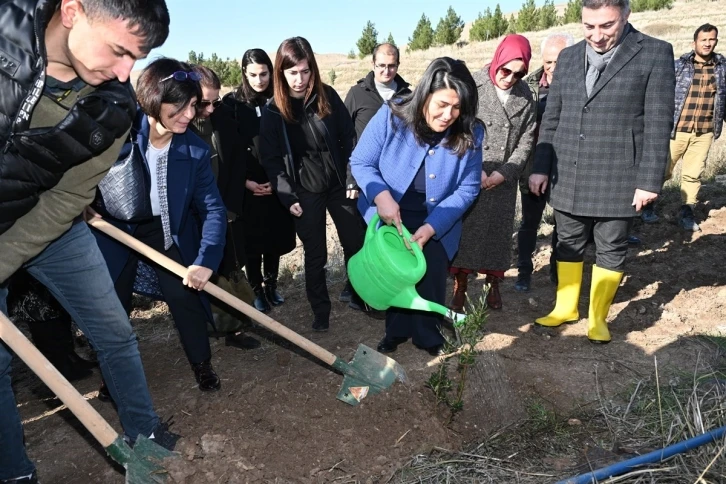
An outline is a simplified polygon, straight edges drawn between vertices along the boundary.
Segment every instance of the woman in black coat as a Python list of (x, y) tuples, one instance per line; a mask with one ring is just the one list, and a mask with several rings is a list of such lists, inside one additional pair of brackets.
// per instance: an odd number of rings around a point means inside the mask
[[(313, 331), (328, 331), (331, 305), (326, 282), (325, 266), (327, 262), (326, 223), (326, 209), (336, 226), (346, 262), (363, 246), (364, 228), (355, 205), (358, 192), (350, 171), (349, 160), (355, 135), (353, 123), (345, 106), (334, 89), (322, 83), (313, 51), (308, 41), (300, 36), (284, 40), (278, 49), (273, 71), (274, 81), (274, 97), (262, 111), (260, 130), (260, 146), (261, 162), (280, 200), (294, 217), (296, 231), (305, 248), (305, 267), (306, 293), (314, 314)], [(348, 306), (354, 309), (365, 310), (365, 303), (353, 292)]]
[(223, 100), (224, 105), (233, 105), (242, 143), (241, 147), (246, 167), (245, 181), (244, 200), (242, 215), (245, 227), (244, 246), (247, 260), (246, 265), (247, 276), (255, 294), (254, 306), (258, 311), (267, 312), (274, 306), (282, 304), (285, 300), (277, 290), (277, 285), (280, 257), (292, 251), (296, 245), (294, 223), (290, 214), (275, 194), (265, 172), (260, 165), (259, 144), (260, 118), (266, 102), (273, 96), (272, 71), (272, 63), (268, 55), (261, 49), (249, 49), (244, 54), (242, 60), (242, 81), (236, 92), (226, 95)]

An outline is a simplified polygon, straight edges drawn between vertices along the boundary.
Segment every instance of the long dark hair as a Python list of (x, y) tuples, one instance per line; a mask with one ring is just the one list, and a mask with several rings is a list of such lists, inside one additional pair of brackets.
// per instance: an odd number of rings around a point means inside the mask
[[(261, 104), (273, 96), (273, 88), (274, 84), (273, 75), (273, 65), (267, 53), (263, 49), (254, 48), (246, 51), (243, 56), (241, 61), (242, 75), (242, 79), (240, 84), (235, 93), (235, 98), (240, 101), (249, 102), (255, 104)], [(266, 89), (262, 93), (256, 91), (252, 88), (246, 75), (247, 66), (253, 63), (267, 66), (270, 79), (269, 83)]]
[(278, 48), (275, 61), (273, 78), (274, 86), (274, 99), (275, 103), (286, 122), (295, 122), (290, 101), (289, 86), (284, 75), (284, 70), (292, 68), (300, 62), (306, 60), (311, 71), (311, 75), (304, 100), (306, 103), (313, 93), (317, 94), (317, 114), (322, 119), (331, 113), (331, 108), (321, 80), (318, 67), (313, 50), (308, 41), (302, 37), (293, 37), (283, 41)]
[(442, 57), (433, 60), (424, 73), (419, 83), (412, 93), (402, 97), (400, 102), (394, 102), (390, 103), (392, 114), (401, 119), (407, 128), (411, 130), (419, 143), (424, 144), (431, 129), (427, 124), (425, 112), (429, 96), (440, 89), (452, 89), (458, 94), (460, 102), (460, 114), (449, 129), (445, 146), (452, 150), (460, 157), (468, 150), (474, 146), (474, 127), (481, 122), (476, 117), (478, 106), (478, 94), (475, 82), (469, 70), (464, 62), (447, 57)]

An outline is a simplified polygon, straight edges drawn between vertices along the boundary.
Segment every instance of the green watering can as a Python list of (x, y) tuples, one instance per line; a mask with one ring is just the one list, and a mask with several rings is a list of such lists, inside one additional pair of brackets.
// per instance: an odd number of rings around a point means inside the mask
[(410, 240), (411, 233), (402, 225), (403, 238), (398, 232), (397, 227), (385, 225), (378, 227), (380, 220), (379, 215), (375, 214), (369, 223), (362, 249), (348, 261), (348, 275), (351, 284), (360, 297), (370, 306), (378, 310), (385, 310), (392, 306), (407, 309), (436, 312), (451, 320), (455, 326), (460, 326), (467, 315), (454, 312), (442, 305), (422, 298), (416, 291), (415, 286), (423, 277), (426, 271), (426, 262), (423, 252), (417, 243), (411, 243), (410, 250), (406, 245), (404, 240)]

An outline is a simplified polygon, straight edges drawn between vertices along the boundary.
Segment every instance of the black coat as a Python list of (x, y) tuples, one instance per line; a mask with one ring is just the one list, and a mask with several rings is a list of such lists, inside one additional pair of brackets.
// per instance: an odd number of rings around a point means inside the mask
[[(285, 121), (273, 100), (266, 105), (262, 113), (260, 128), (260, 147), (261, 163), (282, 203), (287, 208), (298, 202), (297, 188), (299, 181), (295, 162), (289, 143)], [(305, 105), (305, 114), (308, 120), (324, 138), (328, 151), (333, 158), (336, 175), (330, 182), (339, 182), (342, 187), (353, 186), (355, 182), (350, 172), (349, 160), (352, 150), (355, 132), (351, 118), (339, 95), (330, 86), (324, 85), (332, 113), (322, 119), (316, 114), (317, 94), (313, 94)]]
[(31, 129), (31, 116), (43, 93), (47, 60), (45, 56), (45, 30), (58, 2), (47, 0), (0, 0), (0, 126), (0, 217), (0, 235), (35, 206), (41, 193), (55, 186), (67, 170), (104, 152), (119, 138), (127, 133), (135, 116), (136, 104), (130, 84), (113, 81), (104, 84), (76, 102), (65, 117), (53, 129), (41, 128)]
[(559, 55), (556, 72), (550, 88), (536, 148), (533, 173), (549, 175), (550, 203), (554, 209), (579, 216), (625, 218), (637, 215), (632, 204), (636, 188), (660, 194), (669, 157), (670, 134), (673, 123), (675, 88), (673, 50), (671, 45), (643, 34), (631, 28), (595, 85), (588, 98), (585, 86), (585, 40), (565, 49)]
[(260, 164), (259, 145), (260, 118), (264, 105), (241, 101), (237, 101), (234, 94), (230, 93), (223, 98), (225, 106), (234, 106), (234, 113), (240, 135), (240, 152), (244, 159), (245, 175), (241, 182), (236, 179), (235, 186), (237, 191), (244, 194), (244, 203), (242, 213), (242, 219), (245, 229), (244, 248), (248, 255), (281, 255), (291, 252), (296, 246), (294, 222), (288, 209), (284, 207), (276, 195), (258, 197), (242, 186), (247, 179), (262, 184), (269, 182), (268, 176)]
[[(349, 90), (345, 100), (345, 105), (354, 123), (356, 134), (356, 140), (359, 139), (365, 128), (370, 120), (380, 108), (384, 101), (378, 92), (375, 86), (375, 81), (374, 72), (372, 71), (364, 78), (359, 80), (356, 85)], [(397, 89), (396, 96), (408, 94), (411, 92), (409, 84), (397, 74), (394, 79), (397, 85)]]

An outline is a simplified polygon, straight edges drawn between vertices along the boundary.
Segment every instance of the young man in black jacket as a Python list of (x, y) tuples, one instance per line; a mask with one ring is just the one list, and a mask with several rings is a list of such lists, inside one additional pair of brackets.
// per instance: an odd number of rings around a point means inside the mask
[(375, 46), (372, 55), (372, 62), (373, 70), (349, 90), (344, 103), (354, 122), (357, 141), (370, 120), (385, 102), (389, 101), (394, 96), (410, 93), (409, 84), (397, 74), (400, 63), (400, 56), (399, 49), (391, 44), (386, 43)]
[[(96, 349), (101, 369), (116, 403), (127, 441), (132, 445), (140, 434), (154, 439), (161, 445), (172, 449), (178, 436), (172, 434), (154, 411), (144, 375), (136, 339), (127, 316), (116, 295), (107, 267), (90, 230), (80, 217), (85, 208), (94, 198), (97, 184), (116, 160), (136, 112), (136, 103), (128, 78), (135, 61), (166, 40), (170, 18), (164, 0), (1, 0), (0, 5), (0, 91), (3, 97), (0, 106), (0, 217), (0, 309), (6, 315), (7, 279), (21, 267), (46, 286), (82, 329)], [(10, 381), (11, 354), (6, 346), (0, 347), (0, 483), (36, 483), (35, 467), (26, 454), (22, 427)]]

